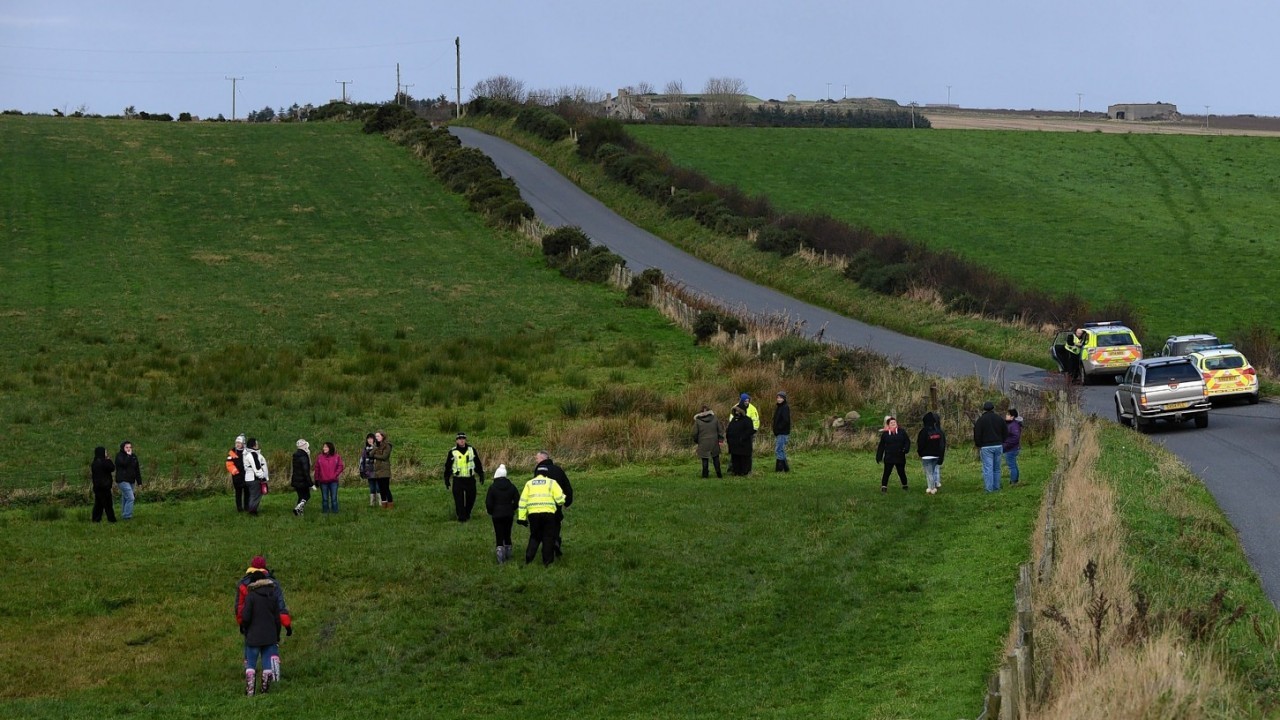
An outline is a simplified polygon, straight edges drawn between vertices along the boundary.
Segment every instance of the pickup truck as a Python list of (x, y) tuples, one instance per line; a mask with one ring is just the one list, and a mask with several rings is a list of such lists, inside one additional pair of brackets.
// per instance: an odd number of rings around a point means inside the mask
[(1115, 393), (1115, 405), (1117, 421), (1126, 426), (1132, 426), (1145, 433), (1158, 418), (1178, 423), (1193, 419), (1197, 428), (1208, 427), (1210, 403), (1203, 377), (1190, 358), (1182, 356), (1144, 359), (1132, 364), (1125, 373)]

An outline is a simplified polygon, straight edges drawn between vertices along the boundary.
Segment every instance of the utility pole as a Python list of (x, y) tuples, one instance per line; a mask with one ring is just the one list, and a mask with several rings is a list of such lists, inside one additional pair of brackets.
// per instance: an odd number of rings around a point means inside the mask
[(460, 96), (461, 90), (460, 67), (460, 36), (455, 36), (456, 63), (456, 84), (455, 88), (456, 94), (456, 117), (461, 118), (461, 107)]
[(947, 105), (950, 106), (951, 104), (951, 91), (952, 85), (946, 85), (947, 91)]
[(245, 77), (232, 77), (224, 76), (224, 78), (232, 82), (232, 121), (236, 121), (236, 84), (238, 80), (243, 80)]
[(1204, 128), (1206, 132), (1209, 130), (1209, 113), (1210, 105), (1204, 105), (1205, 113)]
[(403, 100), (401, 104), (406, 107), (408, 106), (409, 97), (407, 91), (410, 88), (414, 86), (414, 84), (406, 84), (402, 86), (405, 91), (399, 96), (403, 98)]
[(915, 110), (918, 104), (914, 101), (909, 103), (911, 110), (911, 115), (912, 129), (916, 129)]
[(342, 102), (345, 103), (347, 102), (347, 98), (346, 87), (349, 84), (353, 84), (353, 81), (347, 81), (337, 80), (334, 82), (342, 85)]
[(827, 92), (826, 96), (828, 101), (832, 100), (831, 99), (831, 97), (830, 88), (832, 83), (828, 82), (826, 84), (827, 88)]
[(401, 83), (400, 65), (397, 61), (396, 66), (396, 92), (394, 97), (398, 105), (400, 101)]
[(843, 91), (842, 100), (847, 99), (847, 83), (843, 85)]
[(1077, 120), (1081, 120), (1082, 103), (1082, 99), (1083, 93), (1077, 92), (1078, 99)]

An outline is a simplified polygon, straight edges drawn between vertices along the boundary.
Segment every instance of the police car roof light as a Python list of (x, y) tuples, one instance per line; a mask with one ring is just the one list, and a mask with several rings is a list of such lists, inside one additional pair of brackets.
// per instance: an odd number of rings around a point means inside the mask
[(1234, 350), (1234, 344), (1227, 343), (1229, 344), (1223, 344), (1199, 346), (1192, 348), (1191, 352), (1200, 352), (1212, 350)]
[(1123, 325), (1122, 321), (1092, 321), (1083, 323), (1081, 327), (1094, 327), (1117, 326)]

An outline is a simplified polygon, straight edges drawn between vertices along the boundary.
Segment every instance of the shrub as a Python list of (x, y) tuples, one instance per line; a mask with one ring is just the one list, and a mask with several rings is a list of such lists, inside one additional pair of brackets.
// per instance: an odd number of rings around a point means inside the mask
[(783, 257), (793, 255), (800, 249), (802, 237), (801, 233), (794, 229), (783, 229), (775, 225), (767, 225), (759, 228), (755, 243), (755, 247), (759, 250), (767, 252), (776, 252)]
[(695, 342), (700, 344), (705, 342), (721, 330), (733, 336), (743, 331), (744, 327), (740, 320), (732, 315), (719, 313), (713, 310), (704, 310), (699, 313), (694, 325)]
[(528, 420), (522, 417), (513, 417), (508, 419), (508, 434), (512, 437), (526, 437), (532, 433), (532, 425)]
[(402, 124), (411, 120), (416, 117), (412, 111), (405, 107), (393, 104), (385, 104), (368, 114), (363, 127), (363, 132), (368, 134), (377, 133), (384, 133), (397, 127)]
[(497, 223), (511, 227), (517, 227), (522, 220), (535, 217), (535, 210), (527, 203), (521, 199), (514, 199), (506, 202), (495, 209), (489, 211), (490, 217)]
[(560, 267), (561, 274), (568, 278), (582, 281), (602, 283), (607, 282), (616, 266), (625, 266), (625, 260), (602, 246), (593, 246), (570, 257)]
[(650, 268), (633, 277), (627, 289), (623, 305), (630, 307), (646, 307), (649, 303), (652, 288), (662, 283), (664, 279), (662, 271), (655, 268)]
[(776, 358), (792, 366), (800, 358), (813, 355), (827, 353), (829, 348), (823, 344), (793, 335), (789, 335), (763, 344), (760, 349), (760, 356), (766, 358)]
[(594, 157), (598, 147), (609, 143), (626, 149), (634, 146), (634, 142), (627, 133), (622, 123), (614, 119), (596, 118), (589, 121), (578, 133), (578, 153), (585, 158)]
[(516, 128), (530, 133), (550, 142), (557, 142), (569, 136), (570, 130), (569, 124), (561, 117), (544, 109), (536, 107), (527, 107), (519, 111), (515, 121)]
[(468, 114), (487, 115), (505, 118), (515, 116), (519, 110), (518, 106), (508, 101), (494, 99), (486, 97), (478, 97), (467, 103), (466, 110)]
[(561, 257), (569, 255), (574, 250), (581, 252), (589, 248), (591, 244), (588, 236), (579, 228), (575, 226), (563, 226), (542, 237), (542, 247), (544, 255)]
[(639, 414), (648, 415), (656, 415), (662, 411), (662, 398), (651, 389), (619, 385), (611, 385), (597, 389), (592, 395), (587, 404), (587, 413), (596, 416), (619, 416)]

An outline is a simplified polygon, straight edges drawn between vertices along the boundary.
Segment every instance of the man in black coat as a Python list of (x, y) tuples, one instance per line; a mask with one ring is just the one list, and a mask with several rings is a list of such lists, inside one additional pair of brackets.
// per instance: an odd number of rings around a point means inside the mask
[(985, 491), (990, 492), (1000, 491), (1000, 464), (1003, 451), (1003, 443), (1007, 434), (1007, 423), (994, 412), (994, 402), (988, 401), (983, 404), (983, 412), (974, 423), (974, 444), (978, 449), (981, 462)]
[(776, 397), (776, 405), (772, 420), (772, 431), (775, 436), (775, 472), (790, 472), (789, 461), (786, 452), (786, 447), (791, 429), (791, 414), (786, 392), (781, 390)]
[[(564, 509), (572, 505), (574, 497), (573, 490), (568, 477), (564, 470), (553, 461), (546, 450), (540, 450), (535, 454), (536, 461), (535, 476), (541, 474), (557, 482), (560, 486), (565, 496)], [(554, 547), (556, 557), (562, 556), (562, 534), (564, 515), (563, 509), (557, 508), (556, 514), (559, 525), (559, 531), (555, 540)]]
[(732, 409), (732, 417), (725, 431), (726, 443), (730, 458), (730, 474), (738, 476), (748, 476), (751, 470), (751, 464), (752, 440), (755, 433), (753, 423), (747, 416), (741, 406), (735, 405)]

